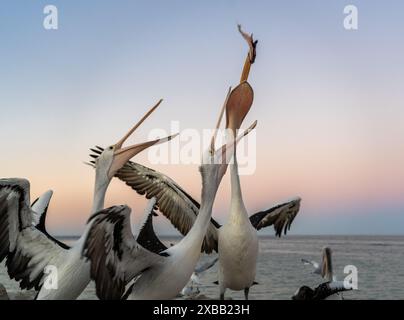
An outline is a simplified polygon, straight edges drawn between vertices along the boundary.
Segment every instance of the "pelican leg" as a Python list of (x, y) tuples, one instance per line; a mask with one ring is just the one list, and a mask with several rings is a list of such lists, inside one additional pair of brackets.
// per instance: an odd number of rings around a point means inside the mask
[(225, 287), (220, 287), (220, 300), (225, 300), (225, 297), (224, 297), (226, 289)]
[(245, 300), (248, 300), (249, 290), (249, 288), (245, 288), (244, 290)]

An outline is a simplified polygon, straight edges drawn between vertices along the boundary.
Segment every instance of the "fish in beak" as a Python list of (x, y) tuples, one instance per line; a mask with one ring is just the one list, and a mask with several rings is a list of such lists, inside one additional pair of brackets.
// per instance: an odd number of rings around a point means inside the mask
[(247, 81), (251, 66), (255, 61), (257, 40), (253, 40), (253, 34), (249, 35), (242, 30), (240, 25), (238, 25), (238, 30), (249, 46), (249, 51), (247, 55), (239, 85), (232, 90), (228, 97), (226, 105), (226, 129), (231, 129), (230, 133), (236, 138), (236, 131), (240, 128), (243, 121), (252, 106), (254, 95), (253, 89)]

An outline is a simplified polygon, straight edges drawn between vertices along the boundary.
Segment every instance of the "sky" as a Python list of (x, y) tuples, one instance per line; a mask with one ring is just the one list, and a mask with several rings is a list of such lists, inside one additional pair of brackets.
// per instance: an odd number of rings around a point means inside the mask
[[(322, 1), (318, 0), (296, 1), (130, 1), (58, 0), (36, 1), (3, 1), (0, 11), (0, 132), (1, 156), (0, 177), (24, 177), (30, 180), (32, 200), (48, 189), (55, 191), (48, 215), (47, 225), (51, 233), (62, 235), (81, 233), (90, 214), (95, 171), (82, 163), (89, 160), (88, 149), (96, 144), (104, 146), (114, 143), (160, 98), (164, 98), (163, 104), (144, 124), (130, 142), (144, 142), (153, 128), (169, 130), (171, 121), (178, 121), (181, 130), (191, 128), (201, 131), (213, 127), (228, 87), (237, 84), (246, 54), (246, 45), (236, 30), (238, 22), (258, 40), (257, 57), (249, 78), (255, 94), (254, 104), (243, 125), (258, 119), (256, 169), (254, 174), (241, 177), (244, 201), (248, 212), (254, 213), (293, 196), (302, 197), (300, 213), (292, 225), (291, 234), (404, 234), (404, 3), (400, 1)], [(165, 164), (149, 164), (146, 152), (133, 159), (170, 176), (194, 197), (200, 199), (201, 183), (197, 165)], [(107, 194), (106, 206), (125, 203), (132, 207), (132, 216), (135, 226), (142, 219), (146, 201), (118, 180), (113, 180)], [(223, 179), (214, 206), (213, 217), (222, 223), (226, 221), (230, 198), (229, 174)], [(44, 7), (50, 3), (58, 8), (58, 30), (47, 30), (43, 27)], [(350, 4), (358, 8), (358, 30), (346, 30), (343, 26), (345, 6)], [(155, 219), (158, 234), (176, 234), (164, 217)], [(273, 229), (268, 228), (259, 234), (273, 234)]]

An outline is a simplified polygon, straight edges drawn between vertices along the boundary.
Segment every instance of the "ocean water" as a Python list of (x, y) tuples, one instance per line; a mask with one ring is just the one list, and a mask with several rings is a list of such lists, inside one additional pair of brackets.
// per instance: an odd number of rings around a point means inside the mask
[[(358, 271), (358, 290), (344, 293), (344, 299), (404, 299), (404, 236), (287, 236), (280, 239), (273, 237), (261, 237), (259, 242), (260, 246), (256, 280), (259, 284), (252, 287), (250, 291), (250, 299), (289, 299), (300, 286), (305, 285), (313, 287), (318, 285), (323, 281), (319, 276), (311, 273), (311, 267), (301, 264), (301, 258), (318, 261), (320, 260), (322, 247), (327, 246), (331, 247), (333, 254), (334, 273), (340, 281), (345, 278), (344, 269), (345, 265), (354, 265)], [(216, 265), (201, 276), (202, 284), (199, 289), (205, 298), (217, 299), (219, 295), (218, 288), (213, 282), (217, 280), (217, 274), (218, 266)], [(3, 263), (0, 267), (0, 281), (6, 288), (11, 298), (25, 298), (32, 297), (34, 293), (19, 290), (18, 283), (9, 279)], [(78, 299), (96, 299), (93, 282), (91, 283)], [(225, 298), (236, 299), (243, 299), (243, 292), (236, 292), (228, 290)], [(161, 238), (166, 243), (175, 243), (179, 238)], [(212, 259), (213, 256), (202, 255), (201, 260)], [(71, 242), (70, 238), (65, 242)]]

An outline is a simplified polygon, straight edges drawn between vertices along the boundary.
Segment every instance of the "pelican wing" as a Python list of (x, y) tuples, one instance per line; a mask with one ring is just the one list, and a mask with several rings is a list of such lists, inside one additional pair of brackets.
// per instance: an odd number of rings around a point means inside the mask
[(281, 236), (283, 231), (285, 235), (290, 228), (293, 221), (299, 211), (301, 198), (297, 198), (274, 206), (269, 209), (256, 213), (250, 216), (250, 220), (253, 226), (258, 230), (262, 228), (267, 227), (273, 225), (277, 236)]
[(0, 179), (0, 263), (6, 258), (6, 265), (9, 276), (19, 282), (22, 289), (34, 289), (39, 290), (45, 279), (45, 272), (47, 267), (55, 264), (58, 260), (66, 251), (35, 227), (33, 226), (35, 214), (30, 207), (30, 186), (28, 181), (24, 179)]
[(148, 250), (157, 254), (167, 249), (167, 248), (159, 239), (155, 233), (153, 226), (153, 216), (157, 215), (154, 210), (151, 210), (147, 217), (145, 222), (140, 230), (136, 240), (141, 246)]
[(39, 227), (37, 226), (45, 225), (45, 221), (47, 212), (51, 198), (53, 194), (54, 193), (50, 190), (49, 190), (39, 197), (31, 204), (31, 208), (33, 217), (32, 225)]
[(126, 206), (115, 206), (100, 211), (94, 214), (89, 220), (91, 226), (86, 239), (83, 250), (83, 255), (91, 261), (91, 278), (95, 280), (97, 296), (101, 299), (121, 299), (124, 295), (125, 289), (129, 283), (146, 270), (154, 267), (164, 261), (164, 256), (153, 253), (147, 250), (137, 243), (132, 233), (130, 225), (130, 209)]
[(49, 190), (35, 200), (31, 205), (31, 211), (33, 220), (32, 221), (32, 225), (35, 227), (50, 239), (64, 249), (70, 249), (70, 247), (64, 243), (55, 238), (47, 232), (46, 227), (46, 217), (50, 201), (53, 194), (53, 190)]
[[(123, 181), (140, 195), (146, 195), (146, 198), (156, 197), (157, 201), (157, 207), (183, 235), (187, 234), (193, 225), (200, 208), (200, 204), (182, 189), (177, 183), (167, 176), (161, 173), (149, 168), (133, 162), (128, 162), (114, 175)], [(217, 242), (218, 240), (217, 229), (221, 226), (212, 218), (202, 245), (202, 250), (207, 253), (211, 253), (213, 250), (217, 251)]]

